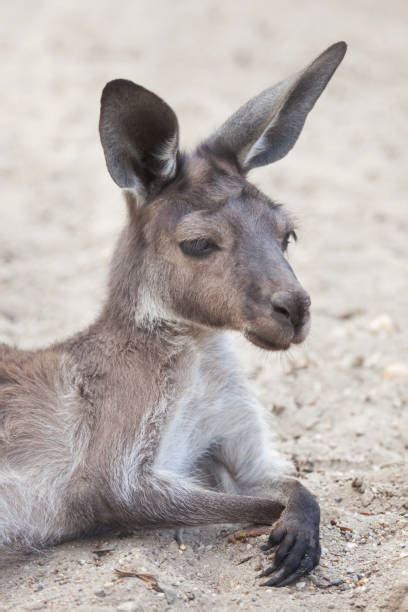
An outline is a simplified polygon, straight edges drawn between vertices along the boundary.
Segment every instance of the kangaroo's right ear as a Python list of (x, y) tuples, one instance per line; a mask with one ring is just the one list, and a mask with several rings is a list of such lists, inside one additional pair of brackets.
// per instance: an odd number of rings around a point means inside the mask
[(144, 88), (128, 80), (118, 79), (108, 83), (102, 92), (99, 128), (101, 141), (108, 169), (114, 181), (122, 188), (133, 192), (140, 204), (150, 195), (157, 192), (164, 184), (174, 178), (177, 168), (179, 133), (177, 117), (173, 111), (161, 98)]

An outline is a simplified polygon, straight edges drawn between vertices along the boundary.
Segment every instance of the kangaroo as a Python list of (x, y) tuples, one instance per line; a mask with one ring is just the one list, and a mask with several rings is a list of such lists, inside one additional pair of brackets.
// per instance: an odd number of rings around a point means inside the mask
[(191, 154), (180, 153), (178, 121), (174, 112), (159, 96), (128, 80), (113, 80), (106, 85), (101, 97), (100, 136), (109, 173), (125, 195), (129, 217), (112, 259), (106, 300), (95, 323), (74, 337), (41, 350), (25, 351), (0, 344), (0, 550), (4, 563), (17, 556), (71, 539), (117, 527), (176, 527), (220, 523), (247, 522), (274, 525), (264, 550), (275, 555), (271, 566), (261, 573), (267, 586), (285, 586), (311, 570), (320, 562), (319, 506), (314, 496), (291, 475), (290, 465), (274, 448), (263, 410), (243, 379), (231, 345), (229, 330), (241, 332), (251, 343), (267, 351), (285, 350), (306, 338), (310, 325), (310, 298), (299, 283), (284, 254), (290, 241), (296, 238), (293, 222), (285, 209), (257, 190), (245, 177), (252, 168), (278, 161), (294, 146), (308, 114), (345, 55), (346, 43), (333, 44), (304, 70), (253, 97)]

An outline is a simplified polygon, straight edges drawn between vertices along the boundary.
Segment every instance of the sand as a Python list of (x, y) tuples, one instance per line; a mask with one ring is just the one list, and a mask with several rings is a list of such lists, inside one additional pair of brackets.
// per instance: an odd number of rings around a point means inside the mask
[[(408, 343), (405, 325), (408, 308), (408, 173), (408, 84), (408, 8), (404, 1), (315, 2), (281, 1), (122, 2), (17, 0), (0, 6), (1, 83), (0, 108), (0, 341), (33, 348), (68, 335), (93, 321), (103, 298), (107, 264), (125, 213), (121, 196), (106, 172), (97, 132), (99, 94), (106, 81), (116, 77), (131, 78), (163, 96), (179, 114), (183, 145), (188, 148), (205, 136), (248, 97), (303, 66), (333, 41), (345, 38), (350, 46), (347, 57), (310, 117), (295, 150), (277, 165), (253, 172), (252, 179), (271, 196), (286, 204), (299, 220), (299, 244), (291, 250), (290, 260), (313, 299), (313, 328), (307, 343), (282, 356), (266, 354), (237, 337), (237, 347), (256, 392), (272, 415), (278, 445), (287, 456), (296, 458), (300, 479), (318, 495), (322, 508), (322, 561), (314, 575), (287, 589), (261, 589), (255, 575), (262, 562), (258, 547), (266, 535), (234, 543), (227, 537), (236, 528), (225, 526), (185, 531), (186, 550), (180, 550), (169, 531), (100, 538), (63, 545), (17, 568), (8, 568), (0, 578), (1, 610), (65, 610), (260, 609), (293, 610), (408, 609), (407, 477)], [(152, 573), (165, 592), (157, 592), (136, 577), (120, 578), (114, 570), (118, 568)], [(111, 549), (104, 555), (92, 552), (100, 548)]]

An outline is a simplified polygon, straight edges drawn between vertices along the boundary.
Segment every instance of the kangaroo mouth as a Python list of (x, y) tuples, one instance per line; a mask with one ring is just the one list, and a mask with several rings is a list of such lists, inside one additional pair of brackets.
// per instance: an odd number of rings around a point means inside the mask
[(252, 331), (247, 331), (244, 335), (251, 343), (260, 348), (265, 350), (272, 351), (283, 351), (288, 349), (291, 344), (291, 340), (285, 342), (281, 338), (279, 342), (271, 340), (259, 335)]
[(268, 351), (285, 351), (289, 349), (292, 344), (300, 344), (304, 341), (308, 334), (310, 329), (310, 317), (309, 315), (303, 324), (297, 328), (290, 325), (280, 325), (272, 324), (272, 326), (263, 324), (249, 327), (244, 331), (244, 336), (253, 344), (258, 347)]

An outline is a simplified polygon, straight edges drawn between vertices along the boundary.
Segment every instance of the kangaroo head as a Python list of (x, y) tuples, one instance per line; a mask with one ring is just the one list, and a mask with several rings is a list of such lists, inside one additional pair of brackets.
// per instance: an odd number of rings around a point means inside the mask
[(297, 236), (288, 213), (247, 181), (247, 174), (252, 168), (278, 161), (293, 147), (301, 131), (306, 118), (345, 54), (346, 44), (341, 42), (330, 47), (304, 70), (268, 89), (249, 101), (191, 154), (185, 156), (179, 152), (179, 133), (176, 115), (162, 99), (140, 86), (125, 80), (110, 81), (104, 89), (101, 102), (100, 133), (108, 169), (113, 179), (127, 194), (130, 221), (118, 249), (120, 255), (111, 274), (120, 276), (120, 287), (132, 304), (139, 322), (163, 319), (188, 321), (197, 325), (239, 330), (254, 344), (267, 349), (287, 349), (291, 344), (303, 341), (310, 327), (310, 298), (298, 281), (285, 256), (288, 243)]

